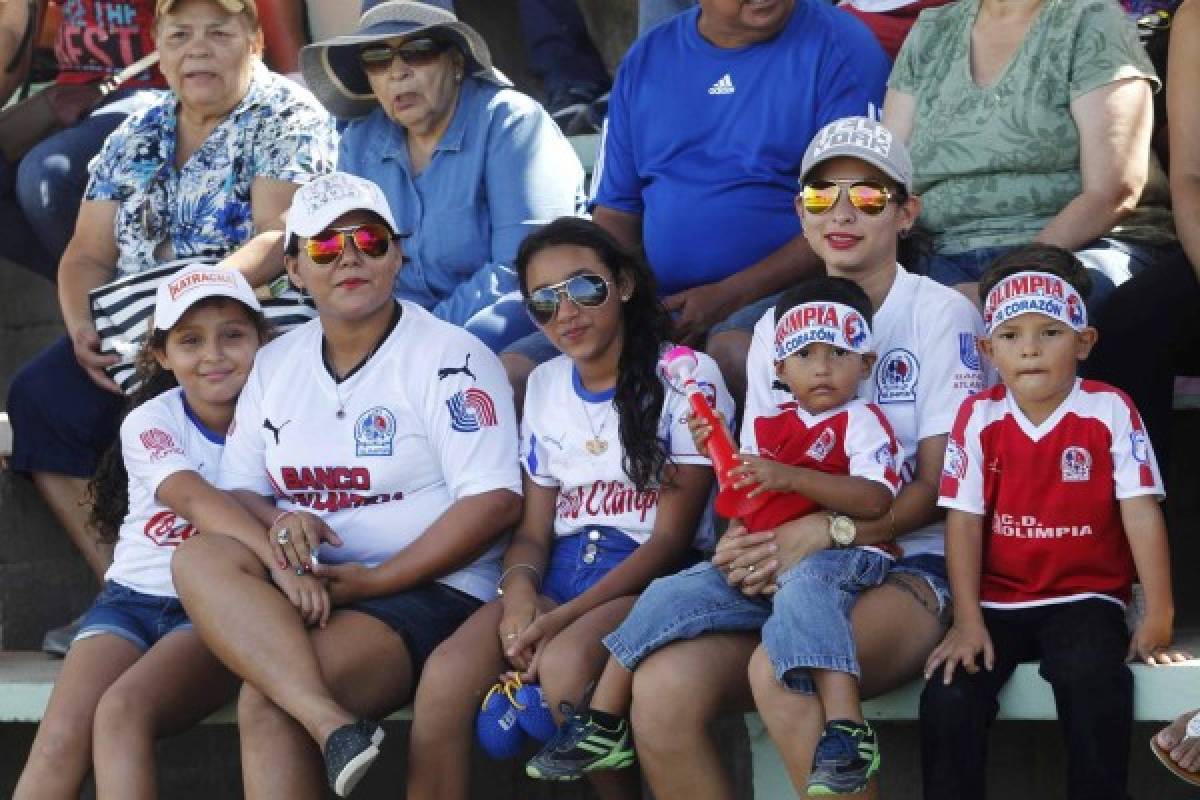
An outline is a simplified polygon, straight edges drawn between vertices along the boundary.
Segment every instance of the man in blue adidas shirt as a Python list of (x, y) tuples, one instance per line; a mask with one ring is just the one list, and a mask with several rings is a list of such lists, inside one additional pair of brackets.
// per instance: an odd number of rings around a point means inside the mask
[(780, 290), (821, 268), (803, 238), (793, 204), (803, 149), (825, 123), (850, 115), (877, 115), (891, 64), (875, 38), (861, 22), (820, 0), (701, 0), (699, 7), (680, 14), (638, 40), (621, 63), (611, 97), (601, 155), (595, 173), (594, 219), (630, 247), (643, 247), (684, 340), (700, 342), (709, 331), (707, 350), (718, 360), (734, 397), (744, 397), (744, 366), (754, 324)]

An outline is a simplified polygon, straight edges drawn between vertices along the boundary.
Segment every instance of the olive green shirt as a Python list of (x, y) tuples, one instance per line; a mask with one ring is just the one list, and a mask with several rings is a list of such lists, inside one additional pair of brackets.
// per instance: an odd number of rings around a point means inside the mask
[[(1114, 0), (1046, 0), (1008, 66), (992, 86), (980, 88), (970, 72), (970, 36), (981, 0), (959, 0), (948, 5), (923, 11), (905, 42), (890, 78), (889, 86), (916, 99), (909, 145), (915, 169), (915, 188), (924, 200), (921, 224), (932, 233), (936, 252), (957, 253), (979, 248), (1029, 243), (1082, 189), (1079, 134), (1069, 103), (1090, 91), (1121, 79), (1144, 78), (1159, 88), (1154, 69), (1138, 39), (1135, 27)], [(1158, 211), (1135, 211), (1118, 230), (1141, 240), (1170, 239), (1169, 216), (1162, 198), (1157, 198)]]

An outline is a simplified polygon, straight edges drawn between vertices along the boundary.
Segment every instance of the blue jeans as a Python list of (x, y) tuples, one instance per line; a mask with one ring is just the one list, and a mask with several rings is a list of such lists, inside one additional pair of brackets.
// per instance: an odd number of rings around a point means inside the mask
[(610, 80), (607, 69), (588, 32), (585, 21), (574, 0), (518, 0), (518, 11), (530, 68), (533, 73), (541, 78), (547, 95), (572, 87), (588, 89), (598, 95), (608, 89)]
[(778, 576), (779, 591), (770, 599), (748, 597), (727, 583), (724, 574), (708, 561), (650, 584), (620, 627), (603, 640), (608, 650), (628, 669), (633, 670), (649, 654), (674, 641), (695, 638), (706, 633), (761, 630), (764, 645), (779, 681), (790, 689), (810, 695), (816, 691), (808, 670), (821, 669), (860, 675), (849, 614), (860, 592), (885, 581), (891, 560), (874, 551), (855, 548), (823, 550), (809, 556)]
[(74, 640), (78, 641), (102, 634), (112, 634), (131, 642), (143, 653), (173, 631), (188, 629), (194, 627), (177, 597), (144, 594), (114, 581), (106, 581), (103, 589), (83, 618), (80, 629)]
[[(1075, 253), (1088, 271), (1092, 281), (1092, 288), (1085, 300), (1090, 316), (1097, 314), (1114, 290), (1134, 275), (1156, 262), (1161, 252), (1159, 248), (1111, 238), (1100, 238)], [(922, 261), (918, 270), (942, 284), (951, 286), (962, 283), (978, 282), (994, 260), (1016, 247), (1001, 246), (984, 248), (953, 254), (932, 254)]]
[[(58, 263), (73, 232), (80, 205), (89, 177), (88, 164), (99, 151), (110, 133), (127, 117), (121, 113), (90, 114), (72, 127), (50, 135), (34, 147), (14, 166), (0, 159), (0, 252), (0, 258), (8, 259), (53, 281), (56, 277)], [(112, 94), (107, 102), (118, 101), (136, 89)]]
[(568, 602), (581, 594), (601, 579), (612, 569), (621, 563), (638, 547), (638, 543), (616, 528), (605, 526), (595, 526), (583, 532), (567, 536), (557, 537), (553, 543), (548, 567), (541, 588), (541, 593), (560, 604)]

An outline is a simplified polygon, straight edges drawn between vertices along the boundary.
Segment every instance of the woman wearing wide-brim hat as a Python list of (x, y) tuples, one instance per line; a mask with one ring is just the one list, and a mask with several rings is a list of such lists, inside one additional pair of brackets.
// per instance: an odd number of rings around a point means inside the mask
[(467, 328), (496, 350), (533, 330), (525, 313), (512, 266), (518, 245), (529, 232), (555, 217), (575, 213), (582, 199), (583, 171), (573, 150), (545, 110), (533, 99), (512, 89), (508, 80), (494, 67), (486, 43), (475, 30), (444, 9), (416, 0), (393, 0), (376, 6), (363, 15), (355, 32), (305, 47), (301, 54), (302, 71), (309, 86), (330, 112), (349, 122), (340, 144), (339, 170), (369, 178), (381, 186), (402, 229), (413, 233), (404, 245), (408, 261), (397, 279), (396, 296), (422, 305), (438, 317)]

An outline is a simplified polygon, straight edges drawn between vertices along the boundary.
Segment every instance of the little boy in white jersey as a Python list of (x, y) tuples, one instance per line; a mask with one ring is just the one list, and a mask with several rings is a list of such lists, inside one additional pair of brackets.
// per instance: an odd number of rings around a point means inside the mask
[[(763, 640), (779, 681), (794, 691), (819, 695), (828, 721), (806, 789), (810, 794), (825, 795), (861, 792), (880, 764), (875, 734), (862, 717), (858, 685), (859, 669), (848, 615), (859, 592), (884, 581), (892, 562), (892, 552), (878, 547), (853, 547), (854, 529), (845, 513), (868, 519), (886, 514), (899, 487), (900, 446), (880, 409), (856, 398), (860, 382), (870, 376), (875, 359), (870, 330), (870, 300), (858, 285), (844, 278), (811, 279), (784, 294), (776, 307), (775, 358), (777, 373), (796, 399), (778, 415), (755, 420), (759, 454), (742, 456), (735, 470), (741, 486), (755, 486), (751, 493), (774, 492), (773, 501), (743, 523), (751, 530), (762, 530), (822, 508), (831, 511), (831, 548), (814, 553), (779, 576), (779, 588), (772, 598), (749, 597), (727, 583), (725, 575), (709, 561), (650, 584), (621, 626), (603, 641), (612, 654), (588, 707), (568, 719), (526, 769), (531, 776), (549, 780), (574, 780), (586, 772), (628, 765), (633, 759), (627, 719), (634, 669), (649, 655), (669, 643), (713, 632), (762, 630)], [(708, 430), (693, 430), (698, 449), (704, 447)]]
[[(928, 660), (920, 715), (925, 800), (984, 799), (988, 729), (997, 712), (997, 695), (1019, 662), (1040, 659), (1040, 673), (1053, 687), (1068, 756), (1068, 798), (1126, 798), (1127, 767), (1132, 718), (1132, 677), (1124, 661), (1134, 658), (1155, 664), (1172, 638), (1173, 607), (1165, 523), (1158, 504), (1163, 495), (1162, 482), (1141, 419), (1126, 395), (1109, 385), (1076, 378), (1076, 364), (1086, 358), (1098, 335), (1086, 322), (1087, 273), (1071, 252), (1047, 245), (1031, 245), (998, 258), (979, 284), (987, 336), (979, 344), (1004, 382), (963, 402), (951, 433), (944, 462), (939, 504), (948, 509), (946, 547), (955, 623)], [(1130, 638), (1123, 612), (1136, 577), (1144, 586), (1147, 612)]]

